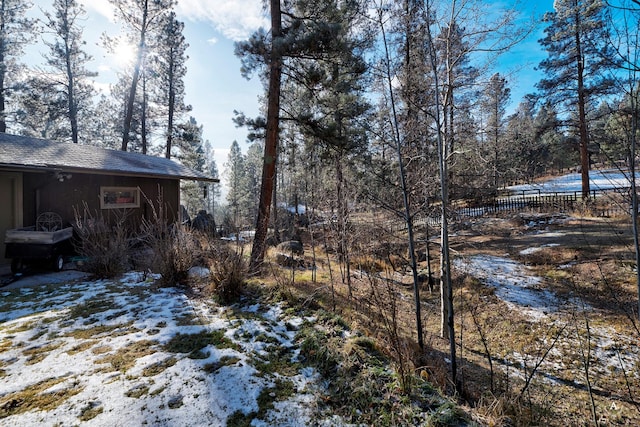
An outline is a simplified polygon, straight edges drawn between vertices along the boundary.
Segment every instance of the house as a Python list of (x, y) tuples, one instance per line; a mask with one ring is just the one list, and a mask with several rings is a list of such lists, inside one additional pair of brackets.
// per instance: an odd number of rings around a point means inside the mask
[[(170, 220), (178, 220), (180, 209), (180, 180), (191, 180), (209, 182), (219, 182), (219, 180), (197, 171), (192, 170), (169, 159), (128, 152), (107, 149), (94, 146), (59, 142), (0, 133), (0, 241), (4, 242), (4, 237), (7, 229), (34, 226), (40, 213), (51, 212), (58, 213), (66, 226), (75, 220), (74, 208), (82, 211), (85, 203), (92, 214), (101, 214), (106, 218), (111, 213), (127, 210), (128, 219), (135, 222), (153, 215), (149, 201), (156, 202), (161, 192)], [(6, 263), (4, 255), (4, 243), (0, 250), (0, 263)]]

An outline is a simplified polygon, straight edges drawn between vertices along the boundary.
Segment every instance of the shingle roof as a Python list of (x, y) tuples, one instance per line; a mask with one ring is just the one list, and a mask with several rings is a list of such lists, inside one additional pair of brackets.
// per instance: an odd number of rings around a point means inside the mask
[(218, 180), (203, 173), (191, 169), (169, 159), (136, 153), (112, 150), (94, 146), (69, 143), (55, 142), (47, 140), (0, 133), (0, 166), (4, 166), (34, 170), (41, 169), (46, 170), (55, 169), (82, 172), (132, 176), (145, 176), (167, 178), (175, 178), (217, 182)]

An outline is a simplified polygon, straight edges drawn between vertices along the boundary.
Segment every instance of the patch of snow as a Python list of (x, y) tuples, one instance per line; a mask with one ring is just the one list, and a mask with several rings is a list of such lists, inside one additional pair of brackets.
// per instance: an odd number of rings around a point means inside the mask
[(521, 255), (527, 255), (532, 254), (541, 250), (545, 248), (556, 247), (560, 245), (556, 243), (549, 243), (551, 244), (547, 244), (536, 247), (531, 247), (523, 250), (518, 253)]
[(547, 238), (564, 237), (564, 234), (560, 232), (549, 232), (545, 230), (541, 230), (533, 234), (536, 235), (534, 236), (541, 238)]
[[(531, 191), (539, 190), (542, 193), (569, 192), (581, 192), (581, 174), (577, 173), (572, 173), (550, 179), (540, 183), (526, 184), (506, 187), (514, 192)], [(589, 172), (589, 178), (591, 190), (607, 190), (617, 188), (628, 188), (630, 185), (630, 176), (617, 170), (610, 169), (608, 170), (593, 170)], [(637, 177), (640, 178), (640, 173)]]
[[(268, 344), (258, 337), (292, 350), (289, 355), (293, 360), (300, 354), (294, 342), (295, 328), (308, 319), (284, 316), (281, 306), (265, 307), (256, 304), (243, 309), (249, 316), (233, 317), (228, 309), (213, 306), (203, 301), (193, 301), (174, 288), (151, 289), (145, 275), (132, 273), (115, 282), (107, 280), (20, 290), (17, 297), (4, 291), (5, 310), (0, 315), (0, 342), (11, 341), (12, 345), (0, 351), (4, 374), (0, 379), (0, 398), (55, 377), (62, 381), (48, 391), (74, 390), (78, 392), (50, 410), (33, 410), (5, 417), (0, 425), (78, 425), (83, 410), (90, 407), (103, 410), (87, 423), (93, 426), (138, 425), (170, 426), (225, 425), (228, 417), (238, 411), (248, 414), (259, 409), (257, 399), (264, 387), (271, 387), (280, 374), (260, 373), (253, 364), (254, 359), (266, 354)], [(293, 383), (296, 391), (289, 399), (276, 402), (264, 421), (254, 420), (253, 425), (307, 425), (314, 422), (315, 396), (319, 375), (312, 368), (303, 368), (294, 375), (283, 378)], [(190, 359), (187, 354), (168, 352), (163, 346), (178, 334), (196, 333), (208, 330), (220, 330), (240, 348), (220, 348), (210, 345), (204, 348), (205, 359)], [(154, 353), (136, 357), (133, 366), (124, 371), (115, 369), (106, 357), (124, 351), (130, 344), (149, 341), (148, 347)], [(99, 306), (100, 310), (87, 310), (86, 317), (72, 318), (71, 314), (85, 302)], [(219, 361), (224, 357), (236, 358), (237, 362), (222, 366), (214, 372), (206, 372), (205, 366)], [(117, 328), (86, 338), (76, 332), (97, 327)], [(43, 348), (44, 360), (30, 362), (28, 349)], [(200, 319), (184, 326), (184, 318)], [(149, 370), (156, 365), (164, 369)]]
[(523, 312), (533, 319), (541, 319), (545, 317), (552, 311), (557, 311), (559, 304), (554, 294), (544, 289), (540, 289), (541, 279), (531, 275), (527, 267), (516, 261), (503, 257), (487, 255), (478, 255), (472, 257), (454, 260), (455, 267), (481, 280), (487, 285), (494, 288), (496, 296), (505, 302), (510, 308)]

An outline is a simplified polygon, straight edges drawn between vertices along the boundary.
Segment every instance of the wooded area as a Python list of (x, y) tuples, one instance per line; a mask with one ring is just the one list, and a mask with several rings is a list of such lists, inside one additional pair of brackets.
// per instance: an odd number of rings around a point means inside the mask
[[(236, 112), (236, 125), (247, 127), (249, 147), (245, 150), (234, 140), (226, 166), (226, 205), (217, 199), (220, 190), (213, 187), (205, 199), (203, 188), (191, 183), (183, 187), (183, 200), (191, 212), (204, 206), (214, 213), (221, 228), (238, 237), (241, 231), (255, 231), (250, 257), (251, 274), (265, 274), (267, 247), (284, 241), (301, 240), (302, 230), (315, 223), (330, 228), (333, 261), (338, 263), (341, 281), (351, 297), (355, 254), (362, 243), (355, 231), (358, 216), (383, 214), (399, 217), (407, 229), (403, 237), (412, 278), (415, 340), (421, 350), (425, 347), (420, 293), (424, 279), (418, 259), (417, 241), (426, 241), (428, 280), (440, 279), (440, 336), (449, 341), (448, 368), (452, 393), (463, 394), (464, 388), (458, 376), (454, 297), (449, 239), (454, 209), (495, 204), (499, 191), (509, 184), (531, 182), (543, 176), (575, 171), (581, 173), (581, 196), (538, 201), (588, 209), (594, 205), (588, 173), (593, 166), (619, 168), (628, 174), (630, 191), (623, 197), (634, 231), (634, 251), (638, 258), (637, 201), (635, 179), (638, 118), (640, 5), (637, 0), (559, 0), (543, 20), (544, 35), (538, 45), (548, 55), (538, 66), (544, 76), (512, 112), (511, 88), (519, 83), (497, 68), (495, 62), (536, 31), (538, 24), (520, 13), (517, 7), (500, 9), (483, 1), (272, 0), (268, 2), (271, 27), (259, 30), (235, 47), (245, 77), (257, 77), (264, 83), (264, 116), (252, 117)], [(30, 5), (20, 0), (2, 0), (0, 51), (0, 131), (94, 144), (172, 157), (197, 170), (218, 174), (199, 125), (183, 101), (186, 46), (171, 0), (111, 0), (123, 29), (122, 35), (104, 38), (105, 46), (114, 46), (120, 36), (137, 46), (136, 59), (109, 96), (98, 98), (88, 79), (95, 73), (85, 68), (87, 57), (82, 48), (81, 5), (75, 0), (57, 0), (47, 22), (39, 23), (24, 18)], [(39, 25), (53, 33), (45, 63), (36, 73), (20, 64), (21, 52), (34, 38)], [(414, 227), (416, 218), (431, 216), (434, 211), (439, 217), (438, 272), (431, 272), (428, 227)], [(640, 298), (632, 318), (640, 316)], [(151, 134), (162, 134), (153, 144)]]

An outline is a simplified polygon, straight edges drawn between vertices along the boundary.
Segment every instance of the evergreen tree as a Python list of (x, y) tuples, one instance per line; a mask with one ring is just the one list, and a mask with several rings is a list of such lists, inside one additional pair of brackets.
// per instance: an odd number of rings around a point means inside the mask
[(244, 158), (244, 174), (243, 187), (244, 201), (241, 211), (244, 213), (246, 221), (250, 224), (255, 224), (257, 217), (257, 211), (260, 199), (260, 179), (263, 162), (264, 147), (260, 141), (256, 141), (248, 147), (246, 155)]
[(245, 171), (245, 160), (237, 141), (233, 141), (229, 153), (227, 162), (225, 163), (227, 187), (228, 192), (226, 197), (235, 231), (237, 232), (241, 226), (244, 213), (241, 209), (245, 204), (246, 195), (244, 191), (246, 174)]
[(20, 74), (23, 67), (19, 62), (25, 46), (35, 39), (36, 21), (26, 18), (25, 13), (34, 5), (30, 2), (23, 0), (0, 0), (0, 132), (6, 132), (10, 113), (8, 106), (18, 88)]
[[(168, 13), (175, 4), (175, 0), (108, 0), (114, 5), (116, 12), (116, 18), (125, 26), (126, 39), (132, 44), (136, 46), (136, 58), (131, 70), (131, 75), (127, 82), (127, 88), (124, 101), (121, 150), (126, 151), (133, 135), (131, 130), (135, 128), (134, 113), (136, 105), (136, 97), (140, 80), (145, 70), (145, 65), (148, 60), (150, 46), (153, 46)], [(138, 119), (143, 126), (146, 119), (146, 108), (144, 108), (146, 91), (142, 96), (142, 116)], [(113, 39), (105, 38), (108, 44), (113, 44)], [(146, 136), (146, 131), (141, 133)]]
[[(220, 223), (217, 217), (221, 194), (220, 183), (207, 183), (208, 191), (207, 189), (208, 197), (208, 212), (216, 218), (216, 223)], [(211, 148), (211, 143), (207, 140), (204, 144), (205, 157), (207, 162), (206, 165), (206, 170), (211, 177), (218, 178), (221, 176), (214, 156), (216, 152)]]
[(579, 160), (574, 139), (566, 137), (561, 131), (562, 123), (558, 116), (558, 112), (554, 105), (548, 102), (541, 106), (536, 116), (534, 122), (534, 126), (536, 138), (536, 145), (540, 147), (539, 153), (547, 153), (548, 157), (544, 159), (539, 156), (533, 156), (534, 159), (540, 159), (539, 162), (544, 167), (553, 167), (558, 172), (562, 172), (573, 165)]
[(85, 144), (95, 145), (113, 149), (117, 148), (116, 144), (121, 134), (120, 130), (121, 116), (116, 112), (121, 111), (120, 106), (113, 97), (102, 94), (95, 100), (94, 113), (90, 120), (87, 120), (84, 126), (87, 134)]
[(46, 64), (51, 70), (51, 89), (58, 93), (65, 104), (60, 114), (68, 120), (69, 128), (68, 135), (73, 143), (78, 143), (80, 134), (79, 123), (83, 113), (91, 106), (95, 91), (88, 79), (96, 76), (97, 74), (86, 69), (86, 65), (92, 57), (83, 50), (82, 29), (78, 24), (85, 14), (84, 8), (75, 0), (54, 0), (54, 13), (45, 13), (46, 20), (45, 27), (53, 33), (54, 41), (44, 41), (49, 49), (49, 54), (45, 56)]
[(568, 110), (576, 111), (574, 124), (578, 138), (582, 179), (582, 197), (587, 200), (590, 191), (589, 184), (589, 133), (587, 119), (587, 108), (590, 100), (597, 96), (610, 93), (612, 88), (612, 81), (606, 74), (615, 62), (611, 46), (608, 42), (610, 39), (605, 4), (600, 0), (559, 0), (554, 3), (555, 12), (545, 14), (544, 21), (549, 24), (545, 29), (545, 37), (539, 41), (550, 56), (539, 64), (547, 77), (538, 83), (538, 87), (547, 97), (550, 102), (564, 104)]
[(281, 7), (281, 0), (269, 0), (269, 6), (271, 21), (270, 40), (263, 29), (258, 30), (249, 41), (236, 45), (236, 54), (242, 57), (242, 71), (245, 76), (263, 65), (268, 68), (267, 104), (267, 111), (265, 123), (265, 139), (260, 196), (256, 228), (251, 254), (250, 267), (251, 273), (258, 273), (262, 265), (266, 249), (266, 240), (276, 177), (276, 170), (279, 140), (280, 136), (280, 109), (283, 59), (288, 47), (284, 41), (283, 20), (283, 15)]
[(543, 148), (537, 144), (535, 133), (534, 124), (535, 113), (534, 108), (534, 103), (529, 99), (525, 99), (518, 106), (514, 114), (508, 117), (506, 121), (506, 135), (505, 137), (508, 142), (506, 145), (507, 152), (505, 162), (509, 168), (508, 172), (505, 177), (506, 183), (513, 183), (523, 181), (529, 182), (542, 170), (544, 170), (545, 162), (548, 157), (548, 151), (545, 152)]
[[(178, 134), (175, 142), (179, 152), (174, 156), (182, 164), (194, 170), (202, 172), (206, 172), (206, 157), (202, 139), (203, 127), (197, 123), (196, 118), (190, 117), (188, 121), (178, 126)], [(188, 212), (194, 213), (206, 207), (204, 183), (191, 181), (181, 180), (181, 199)]]
[(170, 159), (176, 119), (191, 109), (184, 102), (185, 89), (184, 84), (184, 78), (187, 72), (186, 63), (187, 58), (186, 51), (188, 45), (183, 34), (184, 24), (176, 19), (175, 13), (171, 12), (165, 19), (158, 41), (155, 69), (160, 81), (160, 97), (158, 101), (164, 112), (166, 124), (166, 138), (165, 157)]
[(21, 83), (21, 90), (15, 93), (14, 101), (16, 105), (15, 122), (20, 125), (17, 129), (18, 133), (29, 136), (34, 136), (40, 138), (56, 140), (64, 140), (70, 138), (68, 121), (65, 121), (64, 113), (68, 105), (61, 92), (59, 92), (56, 83), (42, 75), (35, 75)]
[[(341, 62), (356, 45), (349, 42), (347, 35), (352, 36), (356, 33), (356, 27), (350, 27), (357, 14), (349, 14), (361, 10), (359, 2), (319, 2), (297, 1), (284, 4), (288, 8), (283, 12), (280, 0), (271, 0), (271, 38), (262, 30), (255, 33), (249, 41), (237, 45), (236, 50), (243, 62), (243, 73), (247, 75), (254, 70), (262, 68), (268, 78), (268, 98), (261, 192), (255, 238), (251, 255), (251, 270), (255, 272), (261, 266), (264, 256), (266, 234), (275, 182), (280, 127), (282, 80), (283, 71), (289, 81), (299, 80), (299, 86), (309, 89), (305, 96), (323, 96), (317, 102), (309, 104), (313, 109), (305, 112), (303, 108), (297, 110), (305, 113), (291, 118), (301, 123), (306, 133), (343, 150), (355, 143), (357, 136), (350, 124), (350, 117), (355, 117), (353, 112), (362, 108), (363, 103), (357, 102), (356, 98), (349, 100), (347, 96), (335, 96), (340, 80), (347, 82), (347, 69), (355, 64)], [(333, 98), (329, 93), (327, 84), (334, 84)], [(295, 89), (287, 88), (287, 94), (299, 93)]]
[(491, 186), (496, 191), (501, 183), (499, 178), (507, 172), (502, 168), (505, 166), (505, 157), (510, 148), (503, 142), (506, 106), (510, 99), (510, 90), (507, 86), (507, 82), (505, 78), (497, 73), (490, 78), (485, 87), (483, 93), (483, 97), (480, 104), (486, 118), (485, 126), (486, 144), (490, 166), (489, 170), (492, 171), (492, 179)]

